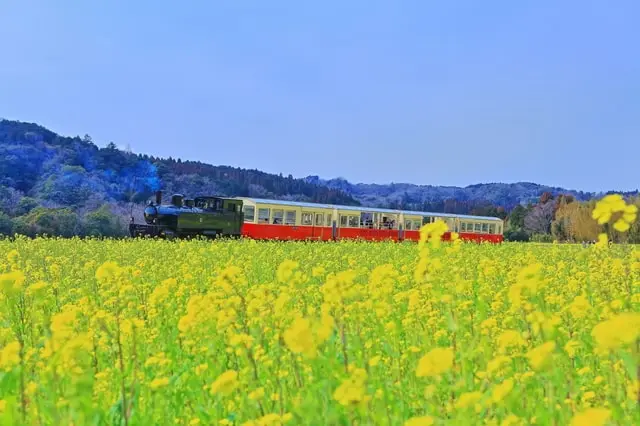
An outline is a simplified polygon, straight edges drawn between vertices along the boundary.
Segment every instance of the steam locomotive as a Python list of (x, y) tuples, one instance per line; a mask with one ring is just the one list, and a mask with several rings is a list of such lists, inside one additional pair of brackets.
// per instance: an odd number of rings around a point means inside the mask
[(221, 197), (209, 196), (196, 197), (192, 199), (185, 199), (182, 194), (172, 194), (169, 204), (162, 204), (162, 191), (157, 191), (155, 195), (155, 203), (151, 200), (144, 210), (143, 216), (146, 223), (136, 223), (132, 215), (129, 227), (129, 232), (132, 237), (145, 236), (154, 236), (164, 238), (205, 236), (206, 237), (219, 237), (223, 236), (240, 237), (244, 219), (242, 209), (242, 200)]

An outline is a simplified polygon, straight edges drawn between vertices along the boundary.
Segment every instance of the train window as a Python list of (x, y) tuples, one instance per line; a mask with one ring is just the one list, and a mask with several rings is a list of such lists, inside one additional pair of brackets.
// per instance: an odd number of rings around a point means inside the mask
[(311, 213), (306, 212), (302, 212), (301, 221), (301, 225), (306, 226), (312, 225), (313, 223), (313, 214)]
[(273, 212), (272, 219), (273, 217), (272, 223), (275, 224), (283, 224), (284, 210), (274, 210)]
[(369, 212), (362, 212), (360, 216), (360, 225), (365, 228), (373, 228), (373, 227), (375, 220), (374, 214)]
[(460, 231), (462, 232), (466, 232), (466, 222), (461, 222), (460, 227)]
[(244, 220), (245, 222), (249, 222), (253, 223), (255, 218), (255, 207), (253, 206), (243, 206)]
[(333, 221), (332, 214), (327, 214), (327, 226), (333, 226)]
[(482, 232), (484, 233), (488, 233), (488, 225), (487, 223), (483, 223), (482, 226)]
[(232, 212), (236, 211), (235, 206), (236, 205), (232, 203), (228, 203), (230, 204), (227, 204), (227, 210), (231, 212)]
[(270, 213), (270, 209), (266, 208), (262, 208), (258, 210), (258, 219), (259, 223), (269, 223)]
[(286, 211), (285, 221), (285, 225), (295, 225), (296, 223), (296, 212), (294, 211)]
[(412, 221), (410, 220), (406, 220), (405, 223), (405, 230), (412, 230)]
[(489, 233), (491, 234), (495, 234), (495, 225), (493, 224), (489, 224), (488, 229)]
[(348, 222), (348, 216), (345, 216), (341, 215), (340, 218), (340, 227), (346, 227)]
[(323, 226), (324, 224), (324, 214), (316, 214), (315, 217), (315, 225), (318, 226)]
[(414, 220), (414, 225), (413, 227), (415, 231), (420, 230), (420, 229), (422, 225), (420, 220)]
[(481, 224), (479, 223), (475, 223), (474, 226), (474, 231), (478, 233), (481, 232)]
[(359, 226), (359, 217), (357, 216), (348, 216), (348, 226), (354, 228), (358, 228)]

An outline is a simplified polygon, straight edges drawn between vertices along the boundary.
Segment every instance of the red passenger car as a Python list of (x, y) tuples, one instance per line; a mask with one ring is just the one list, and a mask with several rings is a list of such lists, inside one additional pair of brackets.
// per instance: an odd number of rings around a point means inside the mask
[(503, 241), (503, 222), (501, 218), (492, 217), (409, 211), (286, 201), (239, 197), (243, 202), (244, 223), (242, 227), (242, 236), (257, 239), (302, 240), (323, 240), (360, 239), (375, 241), (390, 240), (399, 241), (408, 240), (419, 241), (419, 228), (426, 224), (441, 219), (447, 224), (449, 231), (444, 234), (443, 239), (448, 241), (452, 232), (457, 232), (463, 240), (480, 242), (484, 241), (499, 243)]

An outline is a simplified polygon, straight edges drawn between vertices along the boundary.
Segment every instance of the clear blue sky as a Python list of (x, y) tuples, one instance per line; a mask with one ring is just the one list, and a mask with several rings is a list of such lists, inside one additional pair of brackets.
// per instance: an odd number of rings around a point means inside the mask
[(399, 182), (463, 186), (475, 183), (529, 181), (583, 190), (632, 189), (640, 187), (640, 1), (411, 1), (319, 1), (315, 2), (247, 1), (139, 1), (1, 0), (0, 5), (0, 117), (36, 122), (64, 135), (91, 135), (97, 144), (129, 144), (134, 151), (304, 176), (343, 177), (356, 182)]

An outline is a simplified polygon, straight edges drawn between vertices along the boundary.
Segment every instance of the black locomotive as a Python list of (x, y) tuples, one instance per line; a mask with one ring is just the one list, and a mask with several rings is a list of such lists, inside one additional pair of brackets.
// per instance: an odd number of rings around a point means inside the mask
[(132, 216), (129, 230), (131, 237), (146, 236), (155, 236), (164, 238), (204, 236), (209, 237), (239, 237), (244, 219), (242, 209), (242, 200), (220, 197), (196, 197), (192, 199), (185, 199), (182, 194), (173, 194), (169, 204), (162, 204), (162, 191), (157, 191), (155, 203), (151, 200), (144, 210), (144, 216), (145, 224), (137, 224)]

